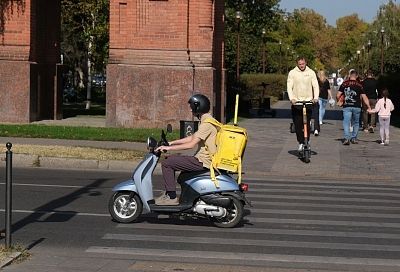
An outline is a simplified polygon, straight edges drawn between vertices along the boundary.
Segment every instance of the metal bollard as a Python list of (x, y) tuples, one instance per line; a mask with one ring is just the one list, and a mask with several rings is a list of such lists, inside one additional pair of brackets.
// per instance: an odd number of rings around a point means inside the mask
[(5, 224), (6, 222), (5, 231), (5, 246), (7, 249), (11, 247), (11, 227), (12, 215), (11, 217), (12, 211), (12, 153), (11, 149), (12, 145), (9, 141), (6, 145), (7, 149), (6, 154), (6, 198), (5, 196), (6, 204), (6, 213)]

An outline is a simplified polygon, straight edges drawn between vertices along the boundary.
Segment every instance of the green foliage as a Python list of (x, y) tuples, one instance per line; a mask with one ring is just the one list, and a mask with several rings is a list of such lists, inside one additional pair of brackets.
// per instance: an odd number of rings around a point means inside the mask
[[(237, 33), (240, 32), (240, 70), (244, 72), (255, 72), (260, 71), (262, 66), (261, 59), (263, 43), (262, 36), (262, 28), (266, 29), (268, 37), (268, 41), (277, 43), (278, 41), (273, 39), (270, 34), (272, 30), (277, 29), (279, 15), (277, 7), (279, 0), (259, 0), (257, 1), (225, 1), (225, 19), (226, 23), (225, 28), (225, 61), (228, 73), (234, 73), (236, 67), (237, 45)], [(235, 19), (235, 11), (242, 11), (243, 17), (239, 25)]]
[(108, 32), (109, 16), (109, 0), (61, 0), (62, 17), (62, 41), (61, 46), (64, 56), (65, 64), (69, 66), (72, 71), (75, 67), (86, 68), (87, 59), (90, 58), (96, 72), (103, 72), (108, 59), (108, 54), (109, 36)]
[(273, 97), (273, 100), (281, 99), (283, 91), (287, 89), (286, 88), (287, 76), (280, 74), (245, 74), (241, 76), (241, 82), (243, 85), (242, 99), (245, 100), (258, 99), (262, 99), (268, 97)]
[[(108, 141), (120, 141), (141, 142), (145, 142), (150, 135), (158, 140), (161, 131), (160, 129), (141, 129), (119, 128), (108, 128), (86, 127), (56, 126), (30, 124), (26, 125), (12, 125), (0, 124), (0, 137), (17, 137), (38, 138), (61, 139), (87, 140)], [(179, 131), (175, 131), (168, 137), (171, 139), (175, 139), (179, 138)]]

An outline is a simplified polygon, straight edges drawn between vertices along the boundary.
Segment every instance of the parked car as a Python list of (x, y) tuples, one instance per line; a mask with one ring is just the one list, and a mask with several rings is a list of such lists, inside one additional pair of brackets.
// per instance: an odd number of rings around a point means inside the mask
[(92, 85), (96, 87), (104, 87), (106, 84), (106, 77), (103, 75), (99, 74), (95, 74), (94, 76), (93, 74), (92, 81)]

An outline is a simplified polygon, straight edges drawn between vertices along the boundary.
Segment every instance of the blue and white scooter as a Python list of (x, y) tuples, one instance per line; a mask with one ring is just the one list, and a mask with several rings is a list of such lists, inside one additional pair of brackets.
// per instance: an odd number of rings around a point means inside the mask
[[(129, 223), (134, 221), (143, 213), (177, 214), (192, 217), (202, 217), (210, 219), (215, 226), (227, 228), (235, 227), (243, 218), (245, 204), (251, 205), (244, 195), (248, 188), (247, 184), (238, 184), (235, 179), (225, 172), (217, 176), (218, 188), (211, 179), (209, 170), (197, 172), (182, 172), (179, 176), (177, 180), (181, 187), (181, 192), (179, 200), (179, 205), (173, 206), (164, 206), (156, 205), (154, 199), (152, 178), (153, 172), (161, 156), (161, 152), (155, 152), (155, 149), (159, 146), (168, 144), (164, 130), (162, 130), (161, 139), (158, 143), (154, 138), (148, 137), (147, 144), (149, 153), (147, 153), (134, 171), (131, 179), (120, 183), (112, 189), (114, 192), (109, 201), (109, 211), (113, 219), (121, 223)], [(171, 125), (167, 126), (167, 133), (172, 131)]]

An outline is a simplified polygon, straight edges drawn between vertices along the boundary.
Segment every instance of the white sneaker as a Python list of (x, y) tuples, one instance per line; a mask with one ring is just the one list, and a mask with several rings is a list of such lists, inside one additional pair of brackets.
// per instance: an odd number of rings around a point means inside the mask
[(320, 121), (319, 124), (322, 125), (323, 125), (323, 122)]
[(385, 140), (384, 143), (385, 146), (388, 146), (389, 144), (389, 140)]
[(303, 149), (304, 144), (299, 144), (298, 148), (298, 152), (301, 152)]
[(318, 130), (315, 130), (314, 132), (314, 136), (319, 136), (319, 134)]
[(385, 143), (382, 139), (380, 144), (382, 145), (386, 144)]

